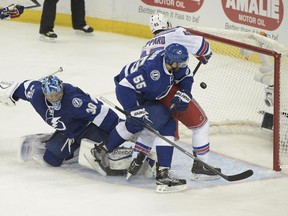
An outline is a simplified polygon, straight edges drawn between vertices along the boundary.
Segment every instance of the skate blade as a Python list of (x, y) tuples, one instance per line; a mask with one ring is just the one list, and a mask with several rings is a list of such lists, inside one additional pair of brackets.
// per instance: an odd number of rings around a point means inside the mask
[(55, 43), (56, 42), (56, 38), (50, 38), (43, 35), (40, 35), (39, 40), (44, 42)]
[(183, 185), (174, 186), (162, 185), (157, 185), (156, 188), (156, 192), (159, 193), (170, 193), (179, 192), (187, 189), (187, 184)]
[(131, 173), (127, 172), (126, 180), (128, 181), (132, 175)]
[(220, 179), (220, 176), (218, 175), (211, 175), (213, 176), (202, 174), (193, 174), (192, 172), (192, 175), (190, 179), (194, 181), (207, 181)]
[(81, 30), (75, 30), (77, 35), (89, 36), (93, 36), (94, 35), (93, 32), (89, 33), (87, 33)]

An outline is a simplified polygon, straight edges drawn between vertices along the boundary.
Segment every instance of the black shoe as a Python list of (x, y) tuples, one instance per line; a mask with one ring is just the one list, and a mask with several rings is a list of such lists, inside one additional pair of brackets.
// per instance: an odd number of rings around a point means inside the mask
[(104, 168), (105, 166), (105, 168), (109, 166), (108, 158), (109, 154), (108, 156), (108, 150), (105, 148), (104, 144), (97, 145), (95, 145), (94, 148), (91, 149), (91, 154), (95, 157), (95, 161), (102, 165)]
[(131, 176), (132, 175), (136, 175), (139, 171), (142, 166), (144, 161), (146, 158), (145, 154), (144, 154), (141, 152), (139, 152), (136, 158), (133, 159), (128, 169), (127, 170), (127, 179), (126, 177), (127, 181)]
[[(192, 173), (192, 180), (210, 180), (219, 179), (220, 177), (220, 176), (213, 172), (209, 170), (203, 165), (200, 163), (196, 161), (194, 161), (191, 171)], [(221, 169), (219, 168), (213, 168), (216, 170), (220, 172), (221, 172)]]
[(55, 42), (56, 37), (57, 39), (57, 34), (53, 31), (48, 31), (50, 32), (40, 33), (40, 40), (43, 41), (51, 42)]
[(76, 30), (83, 33), (88, 34), (92, 33), (94, 30), (91, 26), (87, 25), (86, 25), (82, 27), (77, 29)]
[(46, 37), (53, 38), (57, 38), (57, 34), (53, 31), (50, 31), (45, 33), (40, 33)]
[(187, 188), (186, 181), (185, 179), (180, 179), (174, 176), (170, 173), (168, 168), (160, 169), (157, 166), (156, 175), (156, 186), (157, 184), (156, 192), (164, 193), (171, 192), (175, 192), (184, 190)]

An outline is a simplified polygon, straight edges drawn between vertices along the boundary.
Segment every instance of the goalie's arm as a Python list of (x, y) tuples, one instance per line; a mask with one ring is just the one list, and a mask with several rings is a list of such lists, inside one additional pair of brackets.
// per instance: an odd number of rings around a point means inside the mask
[(7, 106), (15, 106), (17, 101), (20, 99), (23, 100), (30, 102), (31, 99), (34, 94), (35, 89), (34, 89), (37, 82), (39, 82), (40, 81), (32, 80), (27, 80), (21, 83), (13, 81), (14, 82), (1, 81), (0, 84), (0, 103)]

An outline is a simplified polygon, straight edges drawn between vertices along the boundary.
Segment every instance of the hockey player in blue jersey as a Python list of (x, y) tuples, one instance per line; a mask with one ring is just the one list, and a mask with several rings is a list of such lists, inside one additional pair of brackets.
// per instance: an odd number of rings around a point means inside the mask
[(3, 8), (0, 9), (0, 19), (3, 20), (15, 18), (18, 18), (24, 11), (24, 6), (20, 5), (17, 4), (17, 5), (12, 4), (7, 7)]
[[(201, 36), (190, 34), (189, 29), (179, 26), (173, 28), (168, 18), (163, 13), (158, 13), (150, 16), (150, 29), (154, 36), (154, 37), (147, 42), (142, 49), (141, 53), (141, 57), (143, 57), (160, 50), (164, 50), (169, 45), (173, 43), (178, 43), (186, 47), (190, 55), (195, 57), (203, 64), (207, 64), (212, 54), (210, 44)], [(188, 108), (184, 111), (178, 112), (176, 111), (172, 113), (173, 117), (187, 127), (187, 129), (192, 130), (192, 144), (193, 154), (208, 164), (209, 160), (210, 150), (209, 127), (209, 120), (204, 110), (194, 97), (189, 102)], [(143, 160), (148, 156), (149, 152), (148, 150), (142, 151), (142, 149), (151, 149), (153, 143), (146, 143), (147, 146), (139, 148), (135, 146), (135, 150), (132, 157), (134, 158), (128, 170), (128, 175), (136, 175), (143, 163)], [(191, 180), (204, 180), (219, 179), (220, 177), (214, 173), (208, 170), (201, 164), (194, 160), (191, 170), (192, 173)], [(170, 101), (172, 100), (180, 87), (176, 84), (171, 88), (169, 92), (161, 101), (166, 107), (170, 108)], [(176, 128), (176, 138), (179, 138), (177, 127)], [(215, 169), (221, 171), (220, 167)]]
[[(150, 132), (144, 128), (144, 124), (148, 124), (168, 139), (173, 140), (175, 132), (176, 126), (175, 120), (171, 116), (170, 111), (179, 110), (185, 110), (192, 97), (191, 92), (193, 77), (191, 72), (187, 65), (189, 58), (187, 50), (184, 46), (177, 44), (170, 44), (166, 49), (140, 59), (125, 66), (122, 70), (119, 75), (115, 77), (116, 89), (116, 96), (126, 113), (128, 113), (127, 120), (127, 128), (130, 133), (134, 134), (140, 131), (142, 131), (137, 141), (137, 147), (148, 142), (153, 142), (157, 138)], [(162, 192), (179, 191), (186, 188), (186, 180), (177, 178), (170, 175), (169, 170), (171, 166), (173, 151), (173, 147), (164, 141), (157, 146), (157, 157), (158, 165), (156, 171), (156, 183), (157, 187), (156, 191)], [(172, 101), (170, 110), (160, 103), (159, 100), (167, 95), (169, 91), (176, 82), (182, 88)], [(100, 161), (105, 161), (106, 154), (117, 147), (108, 142), (107, 144), (96, 147), (95, 154), (96, 159)]]
[[(0, 103), (10, 106), (14, 106), (19, 99), (32, 103), (31, 104), (35, 110), (47, 124), (53, 127), (56, 131), (46, 143), (45, 150), (43, 157), (44, 161), (50, 165), (56, 167), (77, 155), (80, 144), (82, 138), (92, 140), (96, 143), (100, 143), (107, 139), (110, 133), (116, 133), (115, 129), (119, 119), (117, 114), (109, 108), (104, 106), (102, 102), (90, 96), (77, 87), (67, 83), (63, 83), (57, 76), (50, 75), (41, 80), (27, 80), (21, 83), (15, 82), (0, 82)], [(110, 171), (108, 167), (98, 167), (98, 172), (108, 174), (108, 176)], [(95, 162), (96, 167), (99, 163)], [(119, 143), (123, 142), (122, 138)]]

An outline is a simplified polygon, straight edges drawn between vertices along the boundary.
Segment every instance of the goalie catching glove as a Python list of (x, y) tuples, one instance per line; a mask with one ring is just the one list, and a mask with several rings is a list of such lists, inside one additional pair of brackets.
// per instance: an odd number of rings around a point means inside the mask
[(187, 109), (192, 98), (192, 96), (190, 92), (186, 90), (182, 90), (180, 91), (178, 90), (174, 96), (174, 97), (171, 102), (170, 109), (170, 113), (181, 112), (185, 111)]
[(17, 88), (18, 88), (19, 84), (18, 82), (9, 82), (1, 81), (0, 84), (0, 103), (7, 106), (15, 106), (15, 102), (16, 102), (13, 98), (13, 94)]

